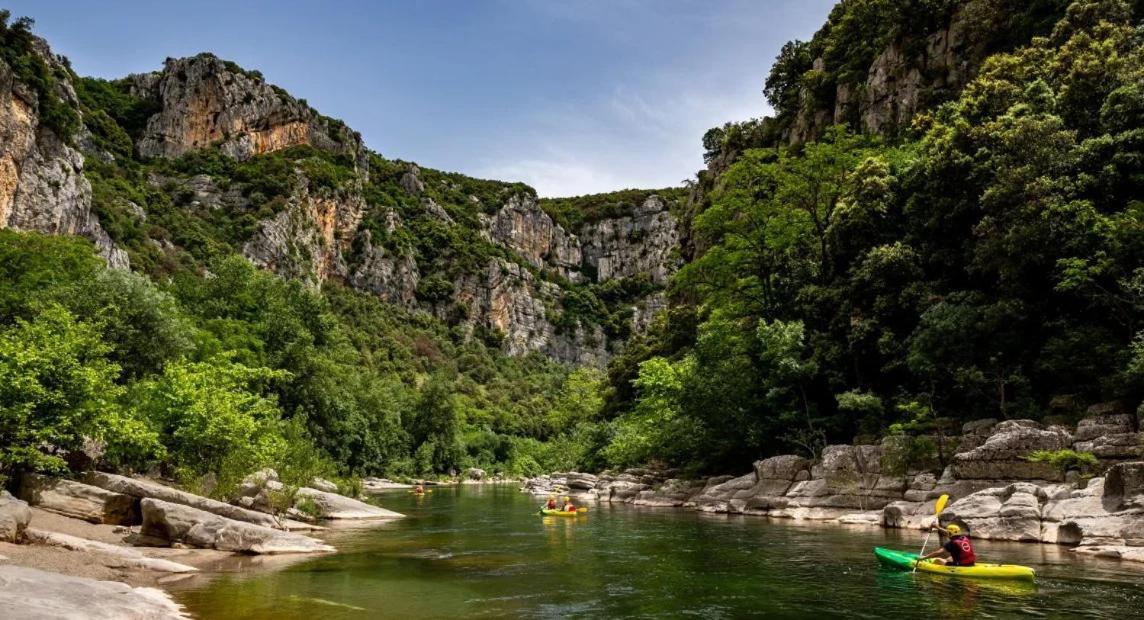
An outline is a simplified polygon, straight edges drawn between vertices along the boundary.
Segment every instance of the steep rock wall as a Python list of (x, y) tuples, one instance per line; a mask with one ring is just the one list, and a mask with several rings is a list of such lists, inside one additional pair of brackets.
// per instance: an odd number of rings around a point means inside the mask
[[(99, 252), (112, 267), (127, 268), (129, 263), (126, 253), (114, 245), (91, 211), (91, 186), (83, 175), (83, 157), (62, 138), (41, 123), (36, 94), (26, 85), (19, 82), (8, 65), (0, 59), (0, 228), (55, 234), (81, 235), (94, 242)], [(78, 103), (71, 85), (62, 79), (58, 84), (58, 95), (68, 104), (78, 109)], [(50, 64), (59, 67), (59, 61), (42, 42), (38, 53)]]
[(306, 104), (267, 83), (259, 74), (246, 72), (210, 54), (202, 54), (189, 58), (167, 59), (161, 71), (132, 76), (132, 94), (158, 102), (160, 110), (149, 118), (136, 146), (141, 156), (174, 158), (194, 150), (216, 145), (227, 155), (242, 159), (298, 145), (310, 145), (320, 149), (349, 156), (356, 162), (360, 174), (367, 175), (366, 155), (359, 134), (318, 114)]
[[(830, 105), (809, 101), (813, 94), (803, 91), (803, 105), (790, 127), (789, 140), (793, 145), (815, 140), (828, 127), (835, 124), (849, 124), (869, 133), (888, 134), (907, 126), (917, 112), (954, 94), (969, 81), (983, 54), (980, 44), (969, 34), (980, 26), (974, 17), (982, 1), (970, 1), (954, 12), (946, 23), (919, 42), (898, 40), (892, 43), (876, 58), (869, 68), (864, 82), (837, 84)], [(820, 72), (832, 70), (820, 58), (815, 60), (813, 68)]]

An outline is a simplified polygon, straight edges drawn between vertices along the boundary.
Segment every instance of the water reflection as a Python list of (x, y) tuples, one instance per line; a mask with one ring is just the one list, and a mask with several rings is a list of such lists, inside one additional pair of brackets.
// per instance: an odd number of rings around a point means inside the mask
[(299, 559), (275, 572), (230, 573), (213, 581), (196, 578), (181, 586), (180, 599), (202, 618), (391, 618), (477, 616), (500, 617), (673, 617), (736, 618), (749, 616), (879, 618), (893, 615), (945, 619), (1027, 616), (1118, 618), (1139, 617), (1144, 606), (1143, 567), (1079, 556), (1057, 547), (980, 541), (978, 552), (984, 560), (1032, 565), (1039, 571), (1038, 583), (958, 579), (879, 568), (870, 551), (875, 546), (911, 549), (920, 548), (922, 533), (858, 527), (844, 528), (672, 510), (600, 505), (578, 517), (537, 516), (537, 504), (511, 487), (436, 488), (434, 496), (417, 498), (403, 492), (382, 496), (382, 504), (409, 517), (376, 528), (334, 528), (325, 533), (341, 552), (332, 556)]

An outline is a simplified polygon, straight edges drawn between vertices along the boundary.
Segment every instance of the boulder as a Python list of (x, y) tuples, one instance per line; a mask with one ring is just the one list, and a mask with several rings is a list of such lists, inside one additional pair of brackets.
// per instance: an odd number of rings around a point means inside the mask
[(466, 475), (469, 480), (476, 481), (480, 481), (484, 480), (488, 476), (485, 470), (477, 468), (469, 468)]
[(281, 527), (278, 519), (272, 515), (247, 509), (182, 491), (147, 480), (127, 477), (101, 472), (93, 472), (85, 479), (88, 483), (106, 490), (131, 496), (142, 499), (151, 498), (188, 506), (224, 517), (272, 528)]
[(1044, 489), (1031, 483), (1017, 483), (983, 490), (957, 500), (948, 506), (941, 516), (941, 523), (958, 522), (968, 527), (971, 534), (977, 537), (996, 540), (1039, 541), (1041, 534), (1041, 518), (1042, 504), (1049, 499)]
[(128, 525), (138, 523), (138, 516), (135, 497), (106, 490), (98, 487), (69, 480), (53, 478), (35, 474), (25, 474), (21, 481), (21, 498), (30, 504), (51, 512), (93, 523), (101, 523), (119, 525)]
[(759, 479), (764, 479), (794, 481), (800, 472), (809, 470), (811, 463), (808, 459), (795, 455), (780, 455), (755, 462), (754, 466), (756, 474)]
[[(399, 518), (404, 515), (381, 508), (350, 497), (307, 487), (300, 487), (294, 491), (292, 508), (287, 512), (291, 517), (301, 519), (313, 518), (346, 520)], [(286, 493), (287, 487), (276, 480), (266, 480), (256, 495), (242, 498), (243, 504), (253, 510), (267, 512), (273, 512), (275, 504), (270, 496), (275, 493)]]
[(1071, 437), (1059, 427), (1042, 430), (1036, 422), (1029, 420), (1012, 420), (999, 423), (994, 428), (993, 434), (981, 445), (968, 451), (954, 455), (953, 473), (956, 478), (963, 479), (1008, 480), (1038, 480), (1061, 481), (1065, 473), (1048, 463), (1033, 463), (1025, 459), (1034, 450), (1060, 450), (1071, 446)]
[(333, 493), (338, 493), (339, 490), (337, 484), (325, 479), (318, 477), (313, 478), (309, 484), (313, 488), (324, 492)]
[(327, 519), (349, 520), (370, 519), (387, 519), (404, 517), (404, 515), (348, 497), (305, 487), (298, 489), (295, 499), (295, 506), (301, 501), (307, 500), (316, 505), (320, 518)]
[(1104, 435), (1112, 435), (1136, 432), (1136, 421), (1134, 415), (1122, 409), (1118, 409), (1114, 412), (1094, 415), (1095, 406), (1089, 410), (1089, 416), (1082, 419), (1078, 422), (1074, 441), (1088, 441)]
[(681, 507), (703, 490), (704, 482), (676, 479), (669, 479), (657, 488), (641, 491), (631, 503), (638, 505), (664, 507)]
[(155, 588), (132, 587), (124, 583), (68, 576), (26, 567), (6, 565), (0, 567), (0, 606), (5, 617), (26, 619), (43, 618), (78, 620), (82, 619), (129, 620), (179, 620), (190, 617), (164, 592)]
[(27, 503), (14, 497), (6, 491), (0, 490), (0, 541), (13, 543), (22, 541), (25, 530), (31, 518), (31, 512)]
[(634, 499), (642, 492), (650, 489), (649, 485), (643, 484), (636, 481), (620, 480), (616, 480), (607, 487), (606, 494), (600, 496), (611, 502), (626, 502)]
[(597, 476), (588, 473), (568, 472), (565, 477), (567, 486), (571, 489), (590, 490), (595, 488), (597, 481)]
[(1110, 545), (1094, 545), (1092, 546), (1081, 546), (1072, 550), (1078, 553), (1089, 554), (1099, 557), (1139, 562), (1144, 562), (1144, 547), (1138, 546)]
[(196, 547), (257, 554), (333, 552), (334, 548), (310, 537), (232, 519), (185, 505), (148, 498), (141, 501), (143, 521), (140, 536), (149, 541), (184, 544)]
[(1106, 475), (1103, 488), (1106, 504), (1120, 510), (1129, 509), (1144, 509), (1144, 462), (1138, 461), (1118, 464), (1109, 469)]
[(1078, 441), (1074, 444), (1074, 450), (1082, 452), (1090, 452), (1100, 459), (1107, 461), (1138, 459), (1144, 456), (1144, 433), (1132, 432), (1127, 433), (1105, 434), (1100, 435), (1090, 440)]
[(966, 452), (978, 447), (984, 443), (993, 432), (993, 430), (997, 423), (997, 419), (989, 418), (990, 419), (975, 420), (963, 424), (961, 436), (955, 452)]
[(279, 474), (272, 468), (264, 468), (253, 473), (245, 477), (240, 484), (238, 491), (239, 495), (243, 497), (254, 496), (264, 487), (268, 481), (279, 482)]

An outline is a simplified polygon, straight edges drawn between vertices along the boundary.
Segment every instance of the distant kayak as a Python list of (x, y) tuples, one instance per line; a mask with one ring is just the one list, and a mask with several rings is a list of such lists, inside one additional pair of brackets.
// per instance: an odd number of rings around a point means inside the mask
[(544, 509), (539, 510), (543, 516), (560, 516), (569, 517), (576, 516), (580, 514), (586, 514), (586, 510), (574, 511), (568, 511)]
[(931, 559), (917, 563), (918, 554), (879, 547), (875, 547), (874, 552), (880, 563), (886, 566), (906, 570), (913, 570), (916, 563), (918, 571), (948, 576), (979, 578), (1004, 579), (1035, 580), (1035, 570), (1025, 566), (1009, 564), (992, 564), (979, 562), (971, 566), (948, 566), (934, 563)]

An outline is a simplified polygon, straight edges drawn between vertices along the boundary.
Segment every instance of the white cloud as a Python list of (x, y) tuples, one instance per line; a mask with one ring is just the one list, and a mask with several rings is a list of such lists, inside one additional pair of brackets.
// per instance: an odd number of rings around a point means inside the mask
[[(728, 121), (740, 121), (769, 113), (760, 90), (771, 59), (754, 38), (744, 37), (742, 21), (712, 19), (707, 39), (712, 43), (689, 53), (673, 56), (665, 46), (664, 64), (643, 70), (615, 85), (609, 92), (577, 102), (542, 99), (506, 141), (489, 150), (474, 172), (478, 176), (526, 181), (543, 196), (568, 196), (634, 187), (651, 188), (677, 185), (703, 167), (701, 141), (704, 131)], [(769, 44), (777, 49), (782, 41)]]

